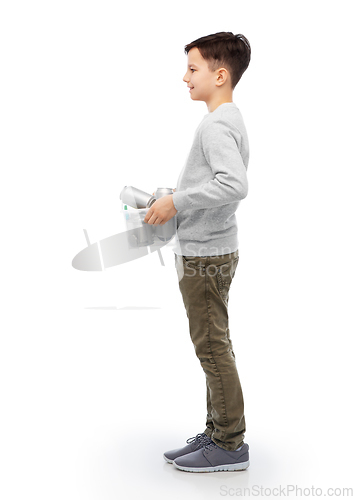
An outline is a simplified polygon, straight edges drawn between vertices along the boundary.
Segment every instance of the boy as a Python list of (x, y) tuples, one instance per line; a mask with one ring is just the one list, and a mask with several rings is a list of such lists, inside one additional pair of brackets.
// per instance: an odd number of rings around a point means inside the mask
[(223, 470), (245, 470), (249, 465), (248, 445), (244, 442), (245, 424), (243, 398), (228, 326), (228, 299), (230, 286), (239, 260), (235, 212), (241, 200), (246, 197), (248, 190), (246, 171), (248, 166), (249, 151), (247, 134), (241, 114), (232, 99), (233, 90), (249, 64), (251, 51), (248, 40), (242, 35), (235, 35), (229, 32), (222, 32), (200, 38), (185, 46), (185, 51), (188, 55), (188, 68), (183, 80), (187, 85), (192, 99), (204, 101), (207, 105), (208, 111), (197, 129), (189, 156), (178, 180), (176, 191), (171, 195), (158, 199), (147, 212), (145, 222), (156, 225), (163, 224), (177, 214), (178, 247), (175, 251), (175, 259), (181, 293), (189, 321), (190, 334), (195, 350), (206, 376), (207, 398), (206, 430), (187, 441), (187, 445), (182, 448), (169, 451), (164, 454), (165, 460), (183, 471), (196, 472), (213, 472)]

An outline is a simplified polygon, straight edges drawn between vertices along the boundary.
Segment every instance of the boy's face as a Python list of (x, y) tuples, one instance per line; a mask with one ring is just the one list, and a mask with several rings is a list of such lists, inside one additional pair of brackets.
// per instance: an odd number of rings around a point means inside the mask
[(208, 66), (208, 62), (201, 55), (198, 48), (194, 47), (188, 52), (187, 71), (182, 80), (187, 83), (187, 85), (190, 89), (190, 95), (193, 100), (199, 100), (207, 102), (211, 100), (212, 96), (215, 91), (217, 84), (217, 71), (211, 71)]

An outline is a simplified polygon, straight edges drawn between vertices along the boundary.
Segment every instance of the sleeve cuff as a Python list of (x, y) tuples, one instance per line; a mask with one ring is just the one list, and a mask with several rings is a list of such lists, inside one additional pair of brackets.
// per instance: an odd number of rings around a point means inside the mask
[(172, 196), (173, 196), (173, 203), (175, 207), (176, 210), (179, 211), (189, 208), (184, 205), (186, 205), (185, 198), (183, 191), (179, 191), (181, 192), (174, 192)]

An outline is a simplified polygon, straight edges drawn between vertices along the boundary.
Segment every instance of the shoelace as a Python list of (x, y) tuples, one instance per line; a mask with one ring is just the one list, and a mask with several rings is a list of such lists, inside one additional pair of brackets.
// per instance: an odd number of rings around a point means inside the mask
[(208, 445), (210, 441), (210, 438), (203, 433), (199, 433), (194, 437), (187, 439), (187, 444), (192, 444), (192, 443), (204, 445)]
[(212, 440), (211, 442), (210, 442), (205, 445), (204, 446), (204, 450), (208, 450), (210, 451), (218, 447), (217, 446)]

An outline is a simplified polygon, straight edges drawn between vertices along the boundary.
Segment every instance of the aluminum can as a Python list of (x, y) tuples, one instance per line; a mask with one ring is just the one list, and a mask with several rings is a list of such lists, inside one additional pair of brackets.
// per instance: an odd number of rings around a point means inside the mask
[(145, 208), (150, 208), (155, 201), (156, 201), (156, 197), (137, 188), (130, 186), (125, 186), (120, 194), (120, 198), (124, 204), (128, 205), (134, 208), (140, 209)]
[(157, 188), (157, 190), (155, 192), (155, 198), (157, 199), (170, 194), (173, 194), (173, 189), (171, 188)]
[[(175, 216), (163, 225), (156, 226), (155, 233), (158, 238), (163, 241), (168, 241), (175, 235), (176, 231), (176, 218)], [(173, 193), (173, 188), (158, 188), (155, 192), (155, 196), (157, 200), (162, 197)]]

